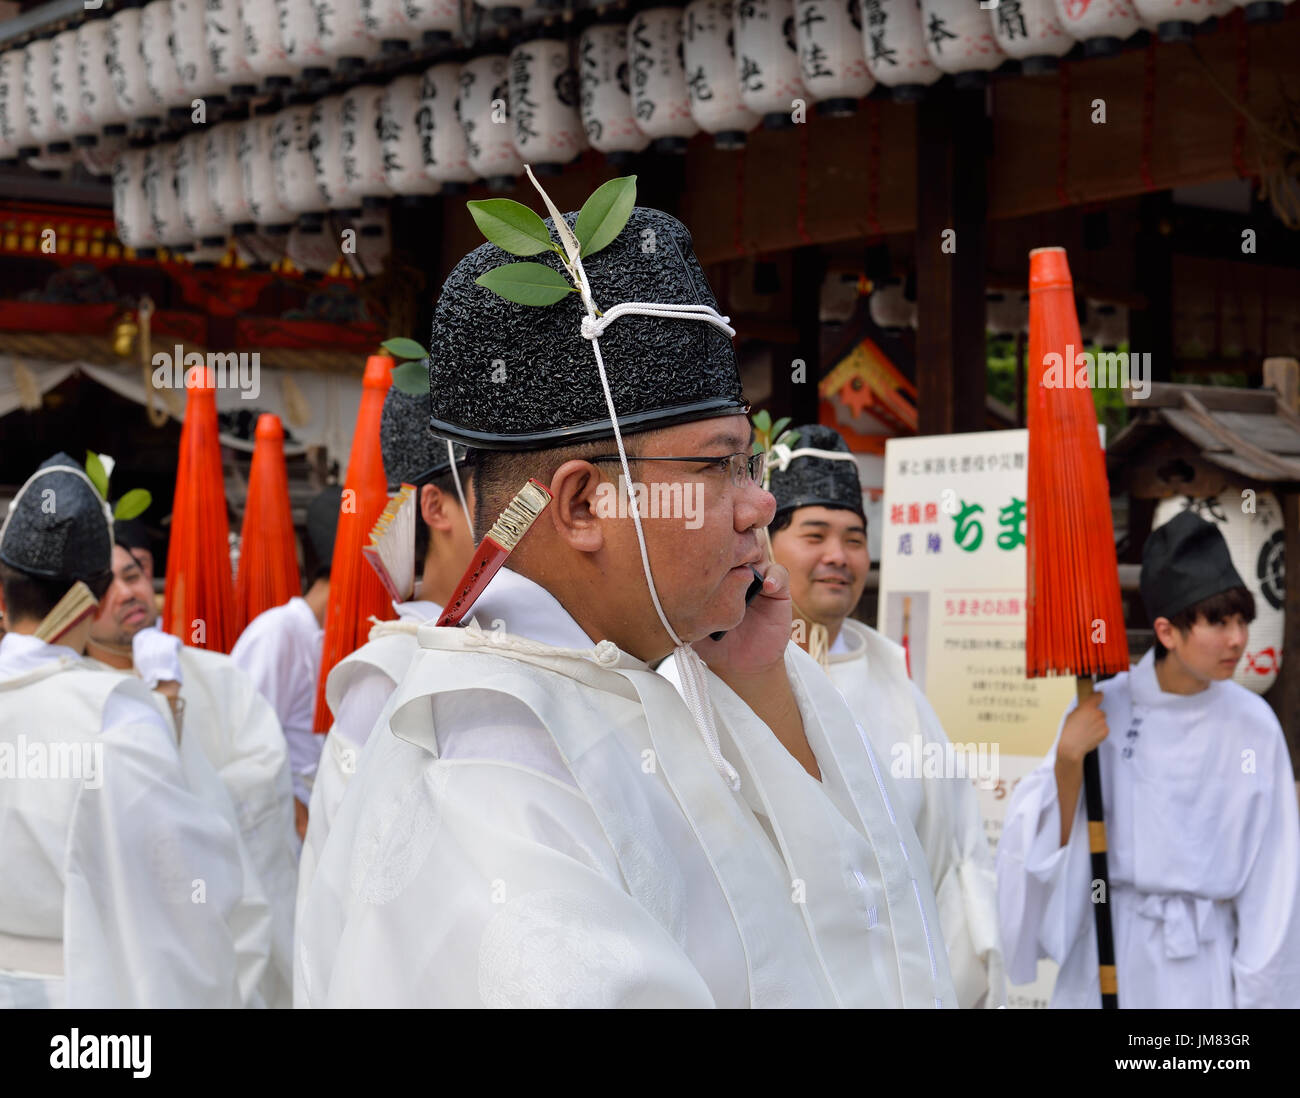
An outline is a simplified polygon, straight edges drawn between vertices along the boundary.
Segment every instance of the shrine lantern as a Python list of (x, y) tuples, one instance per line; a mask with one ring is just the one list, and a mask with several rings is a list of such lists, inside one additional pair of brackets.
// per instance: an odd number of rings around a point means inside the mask
[(424, 47), (445, 44), (461, 26), (458, 0), (371, 0), (371, 18), (370, 33), (379, 39), (384, 54), (399, 54)]
[(286, 236), (296, 217), (295, 213), (280, 198), (275, 187), (272, 163), (272, 152), (277, 114), (272, 102), (256, 108), (253, 119), (241, 123), (237, 148), (245, 194), (254, 222), (270, 236)]
[(440, 186), (442, 193), (448, 195), (463, 194), (477, 177), (468, 160), (467, 144), (456, 109), (457, 97), (459, 93), (461, 66), (459, 62), (446, 62), (430, 67), (424, 75), (421, 86), (421, 100), (418, 118), (423, 172)]
[(537, 7), (536, 0), (473, 0), (474, 6), (483, 9), (486, 23), (500, 25), (519, 21), (523, 13)]
[(30, 130), (31, 146), (24, 150), (24, 156), (33, 155), (52, 142), (59, 140), (59, 131), (56, 125), (52, 87), (54, 50), (52, 36), (34, 39), (27, 45), (24, 57), (24, 75), (23, 80), (24, 108)]
[(330, 75), (334, 62), (324, 49), (324, 30), (318, 22), (313, 0), (275, 0), (282, 46), (288, 61), (305, 82), (323, 79)]
[(700, 130), (690, 113), (690, 100), (686, 79), (681, 23), (682, 11), (675, 7), (653, 7), (638, 13), (631, 21), (627, 29), (628, 69), (632, 105), (638, 128), (651, 139), (656, 153), (685, 153), (688, 139)]
[(123, 137), (113, 137), (100, 140), (93, 146), (83, 146), (75, 150), (82, 166), (89, 174), (103, 178), (110, 178), (117, 159), (127, 146), (127, 139)]
[(207, 131), (199, 129), (186, 135), (177, 143), (176, 172), (177, 193), (182, 215), (191, 239), (203, 247), (220, 246), (224, 248), (228, 228), (211, 196), (205, 151)]
[(1057, 17), (1065, 30), (1074, 40), (1083, 42), (1086, 57), (1112, 56), (1120, 52), (1123, 42), (1142, 29), (1141, 21), (1130, 0), (1094, 0), (1090, 3), (1081, 3), (1077, 0), (1054, 0)]
[(737, 0), (733, 13), (734, 46), (742, 100), (745, 106), (762, 117), (763, 125), (768, 128), (784, 128), (792, 126), (796, 100), (806, 100), (807, 92), (800, 78), (800, 67), (796, 44), (793, 0)]
[(733, 44), (733, 0), (693, 0), (684, 10), (682, 18), (683, 38), (683, 54), (692, 118), (703, 131), (713, 136), (715, 147), (726, 151), (744, 148), (747, 133), (759, 125), (761, 117), (744, 105)]
[(1004, 53), (1020, 62), (1022, 74), (1033, 76), (1055, 72), (1058, 67), (1058, 59), (1066, 54), (1074, 45), (1074, 41), (1066, 32), (1057, 16), (1054, 0), (1007, 0), (991, 12), (995, 40)]
[(938, 81), (943, 75), (931, 60), (926, 42), (926, 33), (918, 0), (862, 0), (862, 29), (865, 59), (870, 73), (878, 83), (890, 89), (894, 101), (915, 102), (923, 98), (927, 87)]
[(142, 55), (141, 41), (143, 14), (139, 0), (115, 11), (109, 19), (106, 65), (121, 121), (106, 123), (103, 132), (110, 136), (126, 134), (128, 122), (134, 121), (144, 127), (156, 126), (161, 120), (165, 106), (150, 85)]
[(183, 83), (172, 51), (173, 19), (171, 0), (154, 0), (142, 9), (139, 42), (139, 61), (144, 64), (146, 82), (152, 93), (161, 105), (160, 114), (165, 116), (173, 112), (179, 116), (189, 116), (190, 100)]
[(145, 182), (147, 151), (142, 148), (128, 148), (119, 155), (112, 171), (113, 212), (116, 234), (123, 245), (143, 254), (143, 258), (150, 258), (159, 241), (151, 219)]
[(240, 24), (242, 52), (253, 76), (264, 88), (275, 89), (288, 86), (297, 70), (286, 51), (281, 30), (281, 11), (284, 5), (278, 0), (244, 0), (240, 8)]
[(149, 214), (158, 245), (175, 250), (183, 249), (190, 244), (192, 235), (186, 225), (180, 205), (177, 187), (177, 163), (179, 155), (179, 140), (174, 137), (165, 137), (147, 150), (144, 167), (145, 185)]
[(413, 28), (421, 33), (423, 46), (427, 48), (444, 45), (450, 42), (453, 36), (459, 33), (462, 25), (459, 0), (402, 0)]
[(97, 129), (88, 113), (82, 109), (78, 71), (77, 34), (76, 30), (66, 30), (56, 35), (52, 40), (51, 69), (51, 84), (52, 108), (56, 137), (49, 143), (48, 152), (59, 154), (69, 151), (75, 138), (85, 136), (87, 143), (93, 143)]
[(953, 75), (956, 87), (981, 87), (985, 80), (984, 74), (1000, 66), (1007, 59), (995, 40), (991, 18), (992, 12), (981, 7), (980, 0), (921, 0), (921, 10), (925, 25), (927, 47), (931, 61), (943, 72)]
[(387, 85), (381, 98), (381, 115), (380, 130), (385, 180), (394, 193), (400, 197), (432, 196), (440, 192), (439, 184), (424, 173), (419, 118), (423, 77), (418, 73), (398, 77)]
[(1284, 17), (1284, 9), (1286, 5), (1294, 2), (1294, 0), (1233, 0), (1235, 6), (1244, 9), (1246, 22), (1251, 24), (1273, 22), (1280, 20)]
[(476, 177), (484, 179), (491, 190), (512, 190), (515, 184), (515, 177), (523, 172), (523, 164), (511, 140), (508, 98), (508, 58), (502, 54), (487, 54), (470, 58), (461, 68), (457, 113), (466, 139), (468, 162)]
[(171, 42), (172, 54), (188, 100), (203, 99), (207, 107), (222, 105), (226, 100), (226, 87), (218, 78), (208, 46), (206, 27), (206, 5), (217, 0), (172, 0), (172, 29)]
[(274, 5), (266, 0), (205, 0), (204, 29), (207, 51), (218, 86), (229, 90), (233, 97), (248, 98), (258, 91), (260, 76), (253, 70), (243, 38), (242, 11), (246, 5), (263, 5), (272, 9)]
[(607, 22), (593, 24), (583, 31), (578, 42), (578, 66), (581, 115), (588, 143), (613, 163), (627, 164), (633, 155), (643, 151), (651, 140), (637, 126), (630, 93), (626, 24)]
[(859, 2), (853, 0), (795, 0), (796, 41), (801, 69), (801, 79), (811, 98), (816, 101), (818, 113), (829, 117), (848, 117), (857, 111), (857, 100), (869, 94), (875, 84), (865, 63)]
[(380, 138), (381, 107), (385, 88), (378, 78), (371, 77), (348, 89), (343, 98), (342, 113), (342, 155), (347, 186), (360, 196), (360, 204), (364, 209), (383, 205), (392, 194), (385, 175), (382, 144)]
[(868, 300), (869, 313), (872, 322), (886, 332), (897, 333), (912, 325), (915, 307), (906, 297), (903, 282), (897, 278), (890, 278), (879, 281)]
[(1190, 42), (1197, 32), (1198, 26), (1210, 19), (1230, 12), (1233, 8), (1232, 0), (1132, 0), (1139, 17), (1147, 28), (1155, 31), (1160, 41), (1167, 43)]
[(23, 74), (25, 54), (24, 49), (11, 49), (0, 53), (0, 163), (9, 164), (17, 162), (21, 151), (30, 147), (32, 143), (23, 94)]
[(229, 121), (207, 127), (203, 134), (203, 153), (209, 196), (217, 216), (222, 223), (236, 232), (253, 230), (255, 222), (245, 194), (241, 166), (238, 159), (239, 123)]
[(332, 60), (334, 69), (342, 73), (355, 72), (381, 55), (381, 41), (372, 33), (368, 24), (368, 10), (373, 0), (332, 0), (331, 4), (314, 5), (321, 30), (321, 46), (327, 56)]
[(319, 224), (329, 206), (316, 180), (315, 170), (308, 144), (311, 106), (303, 97), (295, 97), (276, 115), (272, 132), (271, 161), (273, 185), (281, 204), (304, 222)]
[(568, 40), (538, 36), (516, 45), (509, 55), (508, 90), (511, 135), (516, 153), (539, 174), (558, 174), (562, 166), (573, 161), (587, 147), (578, 105), (578, 78), (572, 63)]
[(316, 182), (331, 209), (349, 214), (360, 212), (361, 194), (356, 188), (348, 186), (343, 157), (343, 96), (339, 94), (322, 97), (312, 105), (309, 117), (309, 132), (308, 147), (312, 158)]
[(118, 106), (108, 65), (109, 57), (109, 20), (100, 14), (86, 19), (76, 31), (76, 51), (77, 81), (81, 112), (86, 120), (86, 128), (76, 137), (76, 143), (84, 148), (94, 144), (103, 127), (111, 123), (120, 123), (126, 120)]

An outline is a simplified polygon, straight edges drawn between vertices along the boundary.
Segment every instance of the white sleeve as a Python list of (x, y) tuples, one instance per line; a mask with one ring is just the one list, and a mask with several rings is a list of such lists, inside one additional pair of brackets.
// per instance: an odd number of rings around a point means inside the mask
[[(1019, 782), (1012, 794), (997, 851), (996, 867), (999, 922), (1008, 980), (1015, 985), (1034, 981), (1039, 957), (1049, 957), (1062, 966), (1091, 915), (1090, 892), (1091, 867), (1084, 796), (1081, 789), (1067, 846), (1060, 846), (1060, 808), (1054, 770), (1056, 743), (1041, 764)], [(1072, 701), (1065, 715), (1077, 704)]]
[(1282, 729), (1275, 724), (1277, 741), (1272, 760), (1261, 760), (1261, 768), (1270, 767), (1272, 780), (1266, 793), (1262, 837), (1244, 886), (1235, 901), (1238, 935), (1232, 961), (1235, 1008), (1300, 1008), (1300, 823), (1293, 774)]
[(235, 837), (228, 823), (190, 791), (182, 772), (172, 730), (146, 697), (129, 689), (144, 690), (142, 684), (126, 679), (105, 708), (105, 728), (96, 742), (103, 746), (102, 785), (79, 791), (65, 854), (64, 947), (67, 1007), (228, 1007), (240, 1005), (234, 937), (229, 924), (241, 899), (243, 884)]
[[(1007, 1000), (998, 928), (996, 885), (993, 861), (971, 776), (923, 780), (921, 784), (925, 804), (916, 829), (931, 870), (943, 937), (948, 949), (953, 979), (960, 1007), (999, 1007)], [(911, 684), (924, 742), (946, 745), (949, 741), (935, 712), (919, 688)]]

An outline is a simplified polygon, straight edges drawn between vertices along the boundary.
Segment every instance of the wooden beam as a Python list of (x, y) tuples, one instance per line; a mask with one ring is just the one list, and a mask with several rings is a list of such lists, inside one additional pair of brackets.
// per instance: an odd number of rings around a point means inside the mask
[(1284, 631), (1282, 665), (1275, 683), (1266, 696), (1276, 713), (1284, 731), (1291, 754), (1293, 769), (1300, 768), (1300, 674), (1296, 671), (1300, 663), (1300, 492), (1279, 493), (1282, 505), (1285, 534), (1286, 583), (1284, 607)]

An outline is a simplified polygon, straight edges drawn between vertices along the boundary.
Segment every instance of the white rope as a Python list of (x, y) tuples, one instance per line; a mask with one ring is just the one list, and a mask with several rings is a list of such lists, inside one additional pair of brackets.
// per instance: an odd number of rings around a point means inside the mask
[(771, 449), (769, 454), (778, 471), (785, 472), (793, 459), (801, 457), (816, 457), (820, 459), (855, 461), (855, 456), (851, 453), (840, 451), (831, 451), (814, 448), (802, 448), (791, 450), (785, 443), (777, 443)]
[(473, 521), (470, 515), (457, 464), (452, 440), (447, 440), (447, 446), (452, 475), (462, 510), (466, 520), (472, 542), (476, 541)]

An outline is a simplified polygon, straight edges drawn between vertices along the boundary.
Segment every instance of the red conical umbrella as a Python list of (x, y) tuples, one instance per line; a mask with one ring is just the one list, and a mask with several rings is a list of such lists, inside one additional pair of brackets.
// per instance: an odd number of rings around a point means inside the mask
[(301, 592), (295, 539), (283, 447), (284, 432), (279, 416), (267, 413), (258, 418), (241, 539), (235, 599), (238, 624), (241, 628), (263, 611), (283, 604)]
[(187, 411), (181, 433), (164, 596), (164, 628), (187, 644), (228, 653), (238, 634), (230, 563), (229, 532), (212, 372), (197, 366), (187, 373)]
[(330, 669), (368, 639), (372, 615), (382, 620), (393, 617), (392, 605), (376, 572), (364, 560), (361, 547), (368, 543), (369, 534), (388, 501), (387, 482), (382, 460), (380, 430), (384, 400), (390, 385), (394, 360), (386, 356), (372, 356), (367, 359), (362, 392), (345, 481), (331, 567), (322, 662), (318, 684), (314, 726), (316, 732), (328, 731), (332, 718), (325, 696), (325, 685)]

